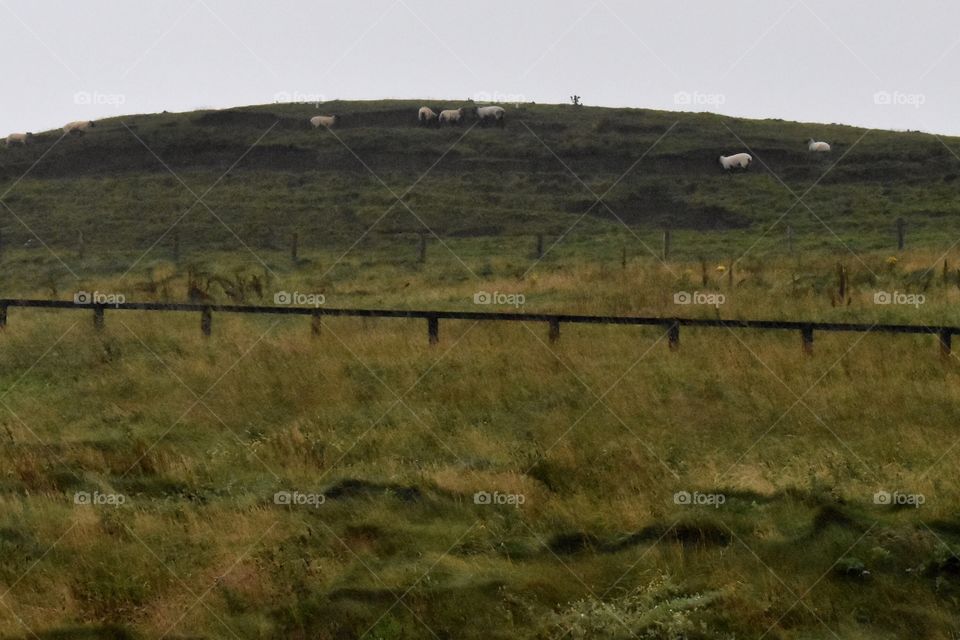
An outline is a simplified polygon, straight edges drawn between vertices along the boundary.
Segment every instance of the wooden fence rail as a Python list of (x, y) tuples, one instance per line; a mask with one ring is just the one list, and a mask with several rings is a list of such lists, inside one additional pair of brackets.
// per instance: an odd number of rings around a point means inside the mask
[(929, 334), (938, 336), (941, 356), (950, 356), (952, 335), (960, 333), (960, 327), (948, 326), (791, 321), (619, 316), (606, 316), (536, 313), (360, 309), (344, 309), (320, 307), (264, 306), (179, 303), (131, 302), (115, 305), (91, 303), (80, 304), (69, 301), (26, 299), (0, 299), (0, 329), (8, 323), (8, 310), (12, 307), (28, 308), (85, 310), (92, 312), (94, 325), (97, 329), (103, 329), (106, 311), (141, 311), (188, 312), (200, 314), (202, 334), (209, 336), (212, 331), (212, 318), (214, 313), (306, 316), (310, 318), (312, 334), (319, 335), (322, 317), (401, 318), (426, 320), (429, 344), (439, 343), (439, 320), (544, 322), (548, 324), (548, 337), (552, 343), (560, 339), (560, 324), (640, 325), (661, 327), (667, 336), (671, 350), (679, 349), (681, 327), (796, 331), (800, 333), (803, 351), (813, 353), (814, 332), (841, 332), (915, 334)]

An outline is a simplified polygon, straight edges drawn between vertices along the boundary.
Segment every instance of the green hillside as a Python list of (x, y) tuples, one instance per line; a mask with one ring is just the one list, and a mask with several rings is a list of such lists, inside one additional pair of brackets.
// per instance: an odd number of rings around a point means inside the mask
[[(29, 173), (3, 200), (21, 219), (5, 216), (0, 227), (7, 246), (21, 246), (32, 238), (27, 226), (51, 246), (74, 247), (81, 232), (92, 254), (145, 251), (196, 200), (180, 179), (199, 196), (215, 185), (203, 199), (230, 230), (200, 205), (178, 224), (185, 243), (195, 248), (234, 250), (242, 242), (257, 250), (285, 246), (288, 235), (297, 232), (305, 246), (325, 247), (349, 244), (378, 220), (372, 236), (387, 243), (395, 233), (424, 231), (424, 224), (443, 238), (561, 234), (586, 211), (570, 240), (609, 233), (631, 239), (616, 217), (650, 240), (666, 225), (678, 231), (677, 251), (720, 257), (763, 236), (757, 252), (782, 250), (786, 225), (793, 226), (799, 245), (834, 250), (846, 243), (855, 250), (889, 247), (896, 217), (909, 221), (911, 241), (932, 246), (958, 231), (955, 181), (960, 172), (960, 161), (948, 147), (960, 150), (960, 141), (916, 133), (869, 132), (848, 126), (746, 120), (706, 114), (528, 104), (508, 108), (508, 128), (423, 130), (416, 126), (416, 102), (385, 101), (261, 106), (189, 113), (125, 116), (103, 120), (84, 137), (60, 140), (59, 130), (38, 135), (30, 147), (0, 149), (0, 194), (29, 169)], [(717, 156), (750, 149), (756, 162), (746, 174), (728, 176), (718, 167)], [(341, 125), (332, 133), (311, 128), (307, 119), (319, 112), (341, 114)], [(810, 137), (831, 141), (832, 154), (809, 154), (805, 142)], [(801, 195), (816, 184), (803, 201), (781, 219), (796, 201), (786, 187)], [(600, 206), (591, 192), (606, 195)]]

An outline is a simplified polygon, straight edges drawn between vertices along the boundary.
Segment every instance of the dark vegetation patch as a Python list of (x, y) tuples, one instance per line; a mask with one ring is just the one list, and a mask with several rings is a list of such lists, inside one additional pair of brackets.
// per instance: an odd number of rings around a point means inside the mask
[(359, 479), (343, 479), (324, 491), (325, 498), (332, 500), (337, 500), (364, 497), (393, 496), (404, 502), (410, 502), (419, 501), (423, 496), (421, 490), (414, 486), (406, 486), (390, 483), (381, 483), (371, 482)]
[(194, 118), (194, 122), (199, 126), (221, 128), (225, 127), (238, 128), (253, 128), (264, 132), (271, 128), (281, 130), (306, 130), (312, 127), (308, 119), (300, 119), (262, 111), (230, 110), (223, 110), (204, 113)]
[[(652, 183), (635, 189), (624, 195), (604, 199), (609, 209), (601, 204), (592, 208), (591, 214), (601, 217), (615, 219), (614, 214), (629, 225), (650, 224), (661, 227), (668, 226), (679, 229), (714, 230), (735, 229), (748, 227), (751, 221), (745, 216), (719, 205), (701, 205), (691, 203), (673, 192), (669, 187), (656, 183)], [(571, 204), (574, 211), (585, 211), (594, 203), (584, 200)]]

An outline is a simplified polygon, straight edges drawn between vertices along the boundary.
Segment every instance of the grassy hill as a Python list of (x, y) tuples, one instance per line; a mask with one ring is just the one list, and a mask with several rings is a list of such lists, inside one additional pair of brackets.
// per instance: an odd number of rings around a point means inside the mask
[[(908, 219), (912, 242), (934, 245), (947, 232), (959, 231), (955, 181), (960, 172), (959, 141), (915, 133), (870, 132), (847, 126), (747, 120), (704, 114), (526, 104), (508, 110), (508, 128), (423, 130), (416, 126), (416, 102), (386, 101), (245, 107), (222, 111), (126, 116), (102, 120), (86, 137), (59, 140), (60, 131), (43, 133), (27, 148), (0, 149), (0, 193), (33, 167), (3, 201), (49, 245), (73, 248), (81, 231), (92, 253), (145, 251), (196, 199), (182, 182), (200, 195), (216, 184), (204, 199), (237, 237), (201, 206), (179, 224), (186, 243), (198, 249), (236, 249), (241, 242), (263, 250), (284, 246), (290, 233), (299, 232), (303, 246), (325, 247), (349, 244), (379, 219), (374, 236), (386, 242), (397, 232), (422, 231), (424, 223), (442, 237), (509, 237), (539, 233), (561, 234), (589, 209), (570, 240), (607, 233), (630, 240), (617, 217), (651, 240), (667, 224), (678, 231), (677, 251), (719, 257), (750, 244), (779, 219), (755, 251), (783, 249), (785, 226), (791, 225), (801, 246), (839, 250), (843, 241), (858, 251), (890, 246), (896, 217)], [(757, 160), (746, 175), (724, 175), (716, 157), (750, 148)], [(20, 246), (33, 236), (9, 215), (0, 227), (8, 246)], [(342, 114), (341, 126), (333, 133), (311, 129), (306, 119), (319, 112)], [(809, 137), (830, 140), (835, 150), (827, 156), (807, 153), (805, 142)], [(823, 223), (800, 204), (779, 220), (796, 201), (781, 181), (799, 195), (816, 183), (804, 200)], [(597, 205), (588, 188), (605, 196), (608, 207)], [(724, 231), (722, 244), (704, 231)], [(391, 188), (417, 216), (398, 204)]]

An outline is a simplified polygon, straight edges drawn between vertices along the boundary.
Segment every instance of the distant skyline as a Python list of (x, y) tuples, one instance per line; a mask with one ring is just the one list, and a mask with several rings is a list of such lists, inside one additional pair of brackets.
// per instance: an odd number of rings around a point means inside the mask
[(955, 70), (960, 66), (960, 4), (929, 0), (901, 1), (758, 0), (659, 2), (620, 0), (518, 0), (484, 11), (480, 2), (420, 0), (293, 1), (272, 5), (245, 0), (89, 1), (82, 4), (60, 0), (0, 0), (0, 15), (5, 26), (0, 52), (4, 86), (0, 109), (0, 133), (52, 130), (71, 120), (291, 101), (311, 102), (336, 99), (487, 99), (507, 105), (515, 102), (564, 103), (577, 93), (586, 105), (715, 112), (739, 117), (770, 118), (960, 135), (960, 88)]

